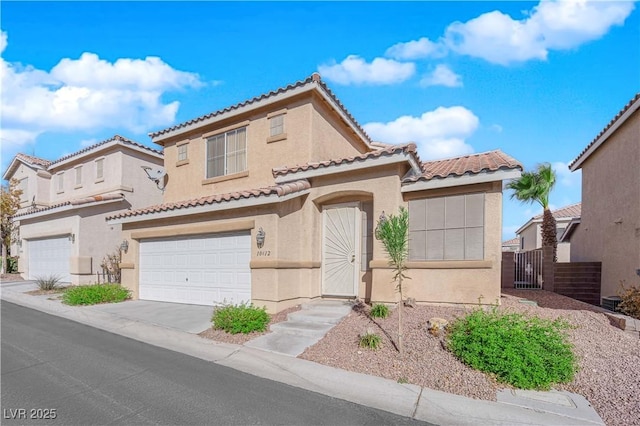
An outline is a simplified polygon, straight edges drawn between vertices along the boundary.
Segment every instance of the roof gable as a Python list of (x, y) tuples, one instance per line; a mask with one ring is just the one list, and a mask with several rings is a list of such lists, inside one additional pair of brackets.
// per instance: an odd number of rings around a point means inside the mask
[(21, 153), (18, 153), (13, 159), (3, 176), (3, 180), (9, 180), (12, 178), (20, 164), (23, 164), (35, 170), (42, 169), (46, 169), (50, 165), (50, 161), (37, 157)]
[(366, 132), (322, 80), (318, 73), (314, 73), (304, 80), (293, 83), (219, 110), (201, 116), (159, 131), (148, 133), (155, 143), (162, 144), (165, 139), (187, 132), (196, 128), (210, 124), (269, 104), (278, 101), (309, 91), (315, 91), (326, 100), (329, 104), (345, 122), (362, 140), (365, 145), (370, 146), (372, 141)]
[(623, 108), (586, 147), (569, 165), (569, 170), (574, 171), (581, 167), (588, 157), (607, 141), (610, 136), (627, 120), (640, 108), (640, 93), (637, 93)]

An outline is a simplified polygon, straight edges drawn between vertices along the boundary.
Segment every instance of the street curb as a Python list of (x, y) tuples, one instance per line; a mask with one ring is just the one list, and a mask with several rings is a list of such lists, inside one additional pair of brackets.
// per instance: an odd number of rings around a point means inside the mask
[(408, 384), (401, 384), (385, 378), (347, 371), (305, 360), (264, 351), (244, 346), (217, 342), (188, 333), (121, 317), (117, 315), (86, 307), (71, 307), (61, 303), (3, 289), (0, 295), (2, 300), (57, 316), (152, 345), (188, 355), (253, 375), (362, 405), (435, 424), (449, 424), (472, 425), (482, 424), (503, 425), (585, 425), (585, 419), (571, 417), (505, 403), (473, 399)]

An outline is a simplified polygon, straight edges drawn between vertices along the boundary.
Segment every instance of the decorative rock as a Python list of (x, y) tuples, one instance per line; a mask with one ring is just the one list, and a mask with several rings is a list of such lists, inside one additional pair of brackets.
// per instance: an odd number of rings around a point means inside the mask
[(415, 298), (408, 298), (404, 300), (404, 306), (407, 306), (413, 308), (416, 306), (416, 302)]
[(427, 323), (427, 329), (429, 333), (435, 336), (439, 335), (441, 331), (443, 331), (448, 324), (448, 321), (442, 318), (431, 318)]

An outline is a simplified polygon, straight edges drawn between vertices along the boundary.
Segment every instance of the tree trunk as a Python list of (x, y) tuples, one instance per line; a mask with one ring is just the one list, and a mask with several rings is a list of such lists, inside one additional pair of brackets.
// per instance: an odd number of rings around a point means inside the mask
[(557, 230), (556, 221), (551, 212), (549, 208), (544, 209), (542, 227), (542, 243), (543, 247), (546, 246), (553, 247), (553, 261), (557, 263)]
[(399, 352), (402, 356), (403, 350), (403, 338), (402, 317), (403, 307), (404, 301), (403, 303), (402, 281), (402, 277), (400, 274), (398, 288), (400, 296), (400, 300), (398, 310), (399, 317), (398, 330), (398, 346)]
[(2, 264), (0, 270), (0, 274), (5, 274), (7, 271), (7, 248), (3, 240), (2, 243)]

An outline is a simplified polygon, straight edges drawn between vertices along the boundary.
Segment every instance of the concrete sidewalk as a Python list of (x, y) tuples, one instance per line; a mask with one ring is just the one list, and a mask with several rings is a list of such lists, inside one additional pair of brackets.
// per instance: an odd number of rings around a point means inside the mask
[[(498, 402), (477, 400), (372, 376), (341, 370), (304, 360), (249, 347), (220, 343), (201, 338), (192, 332), (183, 331), (150, 321), (139, 311), (135, 314), (138, 302), (127, 302), (117, 305), (103, 305), (83, 307), (67, 306), (49, 296), (32, 296), (23, 293), (34, 288), (34, 283), (1, 283), (0, 297), (6, 301), (65, 318), (153, 345), (189, 355), (254, 375), (356, 403), (435, 424), (450, 425), (598, 425), (604, 424), (585, 398), (565, 392), (504, 391), (498, 394)], [(192, 325), (182, 324), (182, 328), (188, 328)], [(194, 321), (201, 321), (197, 313)], [(194, 330), (201, 326), (193, 323)]]

